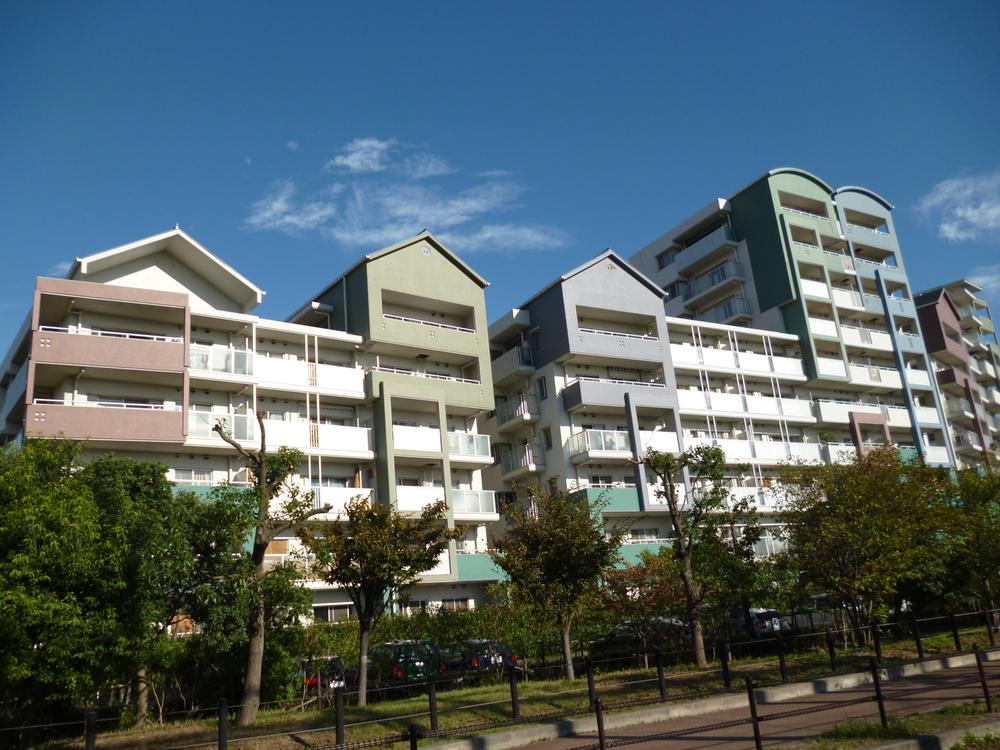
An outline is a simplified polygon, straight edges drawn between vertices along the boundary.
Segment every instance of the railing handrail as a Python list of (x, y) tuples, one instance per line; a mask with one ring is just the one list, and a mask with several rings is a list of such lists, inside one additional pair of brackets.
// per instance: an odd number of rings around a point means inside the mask
[(75, 335), (85, 335), (101, 337), (145, 340), (169, 343), (183, 343), (183, 338), (179, 337), (114, 331), (95, 329), (82, 329), (78, 327), (69, 327), (45, 325), (39, 325), (38, 331), (69, 333)]
[(119, 402), (73, 401), (68, 402), (62, 399), (46, 398), (34, 398), (32, 403), (39, 405), (60, 405), (76, 407), (116, 408), (146, 410), (169, 411), (182, 411), (182, 405), (177, 405), (154, 404), (123, 401)]
[(634, 338), (644, 340), (655, 340), (659, 337), (648, 334), (637, 334), (601, 329), (597, 329), (586, 327), (578, 327), (578, 330), (583, 333), (589, 333), (612, 336), (630, 338)]
[(432, 379), (466, 383), (478, 385), (482, 382), (473, 379), (442, 375), (434, 373), (428, 373), (391, 367), (379, 366), (370, 366), (364, 371), (369, 372), (384, 372)]
[(257, 353), (250, 349), (241, 348), (224, 344), (208, 344), (190, 343), (190, 350), (218, 350), (248, 353)]
[(839, 399), (818, 398), (814, 401), (822, 403), (834, 403), (855, 406), (873, 406), (881, 408), (890, 408), (905, 409), (906, 407), (902, 405), (886, 404), (871, 402), (852, 401)]
[(794, 208), (782, 205), (781, 208), (783, 211), (787, 211), (810, 217), (830, 221), (830, 216), (823, 214), (819, 214), (802, 209)]
[(475, 333), (474, 329), (462, 326), (431, 321), (393, 314), (387, 313), (383, 313), (383, 317), (389, 319), (415, 323), (422, 325), (450, 330), (454, 330), (469, 333)]
[[(635, 381), (607, 378), (602, 378), (594, 376), (590, 376), (578, 375), (575, 380), (580, 381), (600, 382), (605, 383), (631, 385), (636, 385), (648, 387), (667, 387), (663, 383), (640, 381)], [(576, 381), (572, 381), (568, 384), (571, 384)]]
[(880, 230), (881, 229), (872, 228), (857, 224), (847, 221), (846, 224), (850, 227), (878, 234), (880, 235), (889, 236), (889, 232)]

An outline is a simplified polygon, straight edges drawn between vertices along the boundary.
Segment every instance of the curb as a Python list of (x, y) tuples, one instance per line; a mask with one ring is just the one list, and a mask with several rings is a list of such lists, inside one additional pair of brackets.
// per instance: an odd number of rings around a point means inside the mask
[[(425, 746), (434, 750), (506, 750), (539, 741), (596, 732), (596, 720), (592, 715), (584, 718), (559, 720), (535, 724), (527, 724), (515, 729), (447, 741)], [(658, 704), (648, 708), (624, 712), (611, 712), (604, 715), (605, 729), (612, 729), (739, 708), (748, 708), (748, 700), (744, 691), (725, 695), (676, 703)], [(871, 673), (855, 672), (810, 681), (759, 689), (754, 692), (760, 704), (771, 704), (794, 698), (838, 691), (872, 683)], [(974, 653), (895, 665), (882, 670), (890, 681), (912, 676), (975, 664)], [(983, 655), (990, 661), (1000, 659), (1000, 652), (987, 652)]]
[(868, 746), (867, 750), (947, 750), (965, 739), (966, 735), (980, 736), (991, 732), (1000, 733), (1000, 719), (930, 734), (923, 735), (910, 739), (896, 741), (872, 746)]

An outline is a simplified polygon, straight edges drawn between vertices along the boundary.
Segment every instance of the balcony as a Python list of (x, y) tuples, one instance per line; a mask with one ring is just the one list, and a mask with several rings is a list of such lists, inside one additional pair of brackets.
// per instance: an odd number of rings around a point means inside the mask
[(983, 451), (983, 446), (977, 433), (970, 430), (965, 430), (959, 429), (954, 431), (954, 444), (957, 451), (962, 454), (968, 456), (976, 456)]
[(530, 424), (538, 420), (540, 415), (538, 398), (534, 396), (523, 396), (517, 399), (504, 402), (496, 407), (496, 416), (497, 432), (503, 432), (513, 430), (525, 424)]
[(945, 411), (947, 416), (951, 419), (969, 425), (974, 424), (976, 417), (975, 412), (972, 406), (966, 399), (954, 398), (945, 399)]
[(830, 300), (830, 291), (825, 282), (809, 279), (801, 279), (800, 285), (803, 295), (819, 299)]
[(529, 444), (515, 447), (510, 451), (501, 454), (501, 473), (503, 481), (510, 481), (526, 474), (536, 474), (544, 471), (545, 467), (544, 451), (537, 445)]
[(667, 389), (663, 383), (610, 379), (581, 376), (564, 388), (562, 394), (565, 409), (569, 412), (577, 411), (590, 407), (609, 407), (624, 408), (625, 393), (629, 393), (633, 405), (640, 408), (645, 407), (655, 409), (671, 409), (676, 407), (676, 400), (673, 391)]
[(682, 296), (685, 301), (685, 307), (692, 308), (697, 306), (699, 301), (704, 299), (709, 293), (720, 292), (736, 283), (741, 283), (745, 278), (745, 273), (742, 264), (734, 261), (726, 261), (705, 274), (692, 279), (685, 285)]
[(665, 453), (679, 453), (679, 447), (676, 432), (662, 430), (650, 431), (643, 430), (639, 432), (642, 445), (643, 455), (650, 450)]
[(480, 518), (487, 516), (491, 516), (490, 520), (496, 520), (497, 515), (494, 490), (451, 489), (451, 496), (453, 516)]
[(857, 455), (857, 449), (853, 443), (828, 443), (823, 446), (823, 458), (826, 463), (831, 464), (849, 464), (853, 462)]
[(190, 369), (204, 372), (221, 373), (247, 376), (253, 374), (252, 361), (253, 353), (247, 350), (234, 349), (223, 346), (213, 346), (192, 344), (189, 348), (188, 364)]
[(630, 438), (627, 432), (621, 431), (588, 429), (570, 436), (566, 443), (566, 447), (574, 463), (610, 462), (617, 463), (630, 461), (633, 457)]
[(183, 372), (184, 341), (177, 337), (172, 337), (110, 331), (84, 330), (75, 327), (39, 326), (39, 330), (31, 334), (31, 358), (38, 363), (61, 364), (77, 367), (109, 367), (147, 371)]
[(874, 366), (861, 366), (853, 364), (849, 366), (851, 384), (867, 388), (879, 388), (898, 389), (902, 387), (902, 382), (898, 369)]
[(677, 257), (678, 273), (684, 275), (689, 275), (732, 252), (737, 246), (733, 231), (728, 225), (722, 225), (685, 248)]
[(850, 423), (850, 413), (871, 414), (881, 414), (885, 416), (889, 427), (910, 428), (911, 422), (908, 411), (903, 406), (898, 406), (838, 400), (822, 399), (815, 402), (815, 413), (818, 421), (827, 424), (836, 424), (845, 425)]
[(29, 362), (25, 361), (21, 365), (16, 374), (4, 389), (2, 406), (0, 406), (0, 420), (8, 420), (20, 422), (20, 410), (16, 416), (13, 414), (15, 407), (23, 407), (26, 398), (27, 378), (29, 367)]
[(192, 437), (213, 439), (222, 443), (222, 439), (212, 430), (216, 423), (221, 421), (227, 434), (239, 441), (249, 441), (255, 439), (256, 425), (256, 419), (254, 415), (225, 412), (215, 412), (191, 409), (188, 413), (188, 436)]
[(837, 323), (833, 320), (813, 317), (809, 317), (808, 322), (810, 334), (832, 338), (838, 338)]
[(697, 317), (706, 321), (721, 324), (729, 324), (737, 321), (750, 319), (753, 314), (749, 300), (743, 297), (733, 297), (702, 312)]
[(392, 428), (394, 449), (398, 451), (407, 451), (431, 453), (440, 453), (442, 449), (440, 429), (422, 426), (394, 425)]
[(855, 272), (855, 266), (854, 262), (850, 256), (844, 253), (824, 250), (824, 257), (827, 267), (837, 272), (842, 272), (851, 273)]
[(950, 465), (950, 460), (948, 454), (947, 448), (943, 446), (927, 446), (924, 448), (925, 460), (928, 465)]
[(492, 457), (490, 447), (490, 440), (488, 435), (456, 431), (447, 433), (448, 445), (448, 453), (452, 463), (492, 464)]
[(370, 500), (372, 492), (371, 488), (342, 487), (338, 486), (323, 486), (314, 483), (311, 488), (314, 494), (314, 508), (321, 508), (330, 505), (330, 515), (342, 515), (347, 504), (352, 498), (360, 496)]
[(915, 406), (915, 412), (918, 423), (925, 425), (940, 425), (940, 419), (937, 408), (925, 406)]
[(183, 443), (183, 415), (181, 407), (125, 402), (76, 402), (59, 399), (37, 398), (28, 406), (25, 421), (25, 436), (29, 438), (62, 436), (75, 439), (88, 439), (106, 441)]
[(848, 346), (870, 350), (889, 351), (893, 349), (892, 340), (887, 332), (853, 326), (841, 325), (841, 333), (844, 344)]
[(919, 387), (930, 388), (931, 383), (930, 378), (926, 370), (922, 370), (910, 368), (906, 368), (904, 371), (908, 383), (911, 387), (915, 386)]
[(317, 388), (360, 399), (364, 397), (364, 371), (359, 368), (343, 366), (311, 363), (304, 360), (294, 360), (263, 356), (259, 354), (255, 358), (255, 367), (258, 379), (263, 384), (297, 389)]
[(526, 379), (534, 371), (532, 351), (529, 345), (520, 345), (508, 350), (492, 361), (492, 368), (494, 383), (497, 387), (505, 386)]
[(445, 488), (438, 486), (422, 486), (396, 485), (396, 502), (397, 510), (404, 512), (421, 512), (428, 506), (445, 499)]
[(841, 378), (846, 377), (847, 371), (843, 360), (818, 356), (816, 358), (817, 374), (821, 377), (834, 377)]
[(281, 446), (293, 448), (308, 452), (320, 452), (355, 458), (369, 459), (373, 458), (371, 430), (367, 428), (311, 422), (306, 420), (292, 420), (264, 419), (264, 426), (269, 450)]
[[(466, 325), (447, 323), (433, 318), (431, 311), (418, 311), (411, 309), (409, 314), (400, 311), (394, 312), (384, 312), (380, 321), (372, 320), (371, 339), (413, 347), (419, 347), (434, 351), (446, 351), (474, 356), (478, 353), (479, 339), (474, 328)], [(470, 314), (467, 322), (472, 323)]]
[(458, 580), (462, 582), (483, 581), (491, 581), (506, 580), (506, 575), (501, 569), (497, 567), (488, 553), (477, 552), (475, 553), (460, 553), (456, 555), (457, 573)]
[(575, 341), (570, 341), (572, 353), (589, 354), (602, 357), (614, 356), (612, 357), (655, 362), (661, 362), (663, 357), (663, 348), (658, 336), (648, 333), (630, 332), (588, 327), (578, 327)]
[(837, 307), (850, 310), (859, 311), (865, 308), (864, 304), (863, 297), (857, 290), (834, 287), (832, 291), (833, 302)]

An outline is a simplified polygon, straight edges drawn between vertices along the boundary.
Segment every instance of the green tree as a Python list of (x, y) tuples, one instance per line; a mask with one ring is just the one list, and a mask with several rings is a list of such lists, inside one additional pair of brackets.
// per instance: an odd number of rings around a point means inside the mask
[(367, 705), (368, 653), (372, 630), (382, 617), (394, 596), (417, 581), (421, 574), (433, 568), (448, 547), (449, 541), (458, 537), (461, 533), (444, 525), (446, 504), (442, 501), (428, 505), (418, 516), (407, 516), (386, 505), (369, 503), (366, 498), (360, 496), (350, 499), (338, 521), (300, 530), (300, 537), (314, 559), (311, 568), (313, 575), (345, 591), (354, 605), (359, 625), (359, 705)]
[(856, 632), (863, 633), (872, 616), (886, 616), (889, 603), (902, 584), (922, 576), (937, 574), (943, 564), (945, 547), (954, 530), (955, 515), (950, 504), (952, 490), (946, 471), (901, 461), (893, 445), (868, 451), (847, 464), (786, 466), (781, 471), (782, 502), (791, 555), (797, 559), (805, 579), (843, 604)]
[(257, 450), (247, 449), (229, 435), (223, 420), (213, 425), (213, 431), (234, 448), (246, 463), (252, 486), (243, 492), (254, 500), (256, 513), (249, 559), (252, 570), (248, 584), (249, 614), (247, 627), (248, 651), (243, 694), (236, 723), (243, 728), (255, 723), (260, 703), (261, 682), (267, 627), (266, 602), (263, 583), (271, 571), (264, 565), (267, 546), (282, 533), (302, 530), (313, 516), (330, 511), (330, 506), (315, 508), (313, 492), (302, 492), (297, 484), (289, 480), (298, 471), (302, 461), (301, 452), (283, 447), (271, 454), (267, 454), (265, 425), (262, 413), (257, 418), (261, 447)]
[(567, 492), (527, 488), (527, 503), (513, 503), (506, 515), (508, 532), (491, 554), (492, 559), (506, 573), (515, 589), (529, 599), (537, 610), (551, 613), (560, 632), (565, 674), (568, 679), (574, 679), (570, 632), (584, 597), (611, 570), (618, 559), (624, 528), (605, 529), (601, 512), (604, 503), (572, 498)]
[[(700, 446), (677, 455), (650, 451), (642, 461), (658, 482), (657, 496), (666, 502), (673, 531), (671, 545), (684, 595), (685, 613), (691, 635), (693, 656), (698, 667), (708, 666), (704, 642), (706, 605), (714, 601), (722, 611), (726, 607), (727, 593), (739, 592), (749, 577), (754, 563), (753, 547), (761, 535), (756, 514), (746, 501), (737, 501), (731, 498), (724, 481), (726, 467), (724, 453), (716, 447)], [(686, 470), (693, 489), (683, 497), (677, 488)]]
[(1000, 590), (1000, 477), (993, 470), (969, 469), (958, 473), (955, 500), (958, 525), (948, 562), (945, 567), (950, 590), (963, 593), (968, 599), (976, 600), (989, 609), (996, 609)]
[(643, 661), (648, 667), (648, 653), (657, 633), (663, 632), (663, 620), (683, 613), (685, 598), (675, 557), (670, 547), (661, 547), (655, 555), (647, 550), (642, 553), (637, 565), (627, 564), (607, 572), (600, 590), (600, 600), (604, 610), (630, 630), (633, 635), (643, 646)]

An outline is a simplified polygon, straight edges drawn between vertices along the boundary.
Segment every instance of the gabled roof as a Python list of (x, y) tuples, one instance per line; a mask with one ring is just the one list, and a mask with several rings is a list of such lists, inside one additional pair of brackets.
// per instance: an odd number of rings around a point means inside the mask
[(192, 268), (248, 310), (261, 302), (265, 292), (209, 251), (178, 227), (166, 232), (77, 259), (66, 276), (71, 279), (102, 271), (130, 261), (142, 258), (163, 251), (168, 252)]
[(954, 301), (951, 296), (944, 287), (938, 287), (933, 289), (918, 293), (914, 295), (914, 302), (917, 309), (937, 305), (942, 298), (944, 299), (956, 318), (960, 320), (961, 316)]
[(488, 282), (430, 232), (425, 229), (416, 235), (365, 255), (332, 281), (328, 283), (318, 292), (310, 296), (308, 300), (297, 308), (288, 316), (287, 320), (294, 320), (309, 309), (317, 299), (356, 269), (372, 261), (384, 257), (421, 241), (427, 241), (482, 288), (489, 286)]
[(597, 264), (606, 260), (611, 260), (649, 289), (661, 299), (666, 296), (666, 292), (659, 286), (622, 257), (609, 248), (585, 263), (562, 275), (538, 291), (518, 307), (523, 308), (552, 288), (587, 270)]

